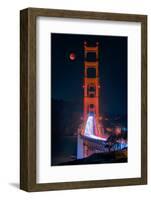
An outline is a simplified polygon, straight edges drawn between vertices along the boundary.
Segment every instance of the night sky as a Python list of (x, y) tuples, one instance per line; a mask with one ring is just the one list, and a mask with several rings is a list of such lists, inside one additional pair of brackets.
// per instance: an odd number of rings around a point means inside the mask
[[(93, 46), (97, 42), (99, 42), (99, 71), (101, 87), (100, 96), (101, 111), (101, 115), (109, 114), (118, 115), (127, 115), (127, 37), (105, 36), (100, 36), (69, 34), (63, 34), (51, 33), (51, 66), (52, 88), (52, 98), (54, 99), (67, 101), (76, 102), (80, 104), (83, 102), (83, 87), (82, 89), (84, 74), (84, 46), (83, 48), (84, 41)], [(76, 56), (75, 60), (70, 60), (69, 55), (72, 52), (74, 52)]]

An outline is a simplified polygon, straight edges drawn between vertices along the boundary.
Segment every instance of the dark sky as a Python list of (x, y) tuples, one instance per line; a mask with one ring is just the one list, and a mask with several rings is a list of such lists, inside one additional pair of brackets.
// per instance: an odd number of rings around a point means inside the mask
[[(99, 70), (101, 89), (100, 94), (101, 114), (108, 114), (119, 115), (117, 114), (123, 115), (127, 114), (127, 37), (103, 36), (98, 36), (70, 34), (63, 34), (51, 33), (51, 53), (52, 93), (52, 97), (55, 99), (59, 99), (81, 103), (83, 98), (83, 87), (82, 89), (84, 74), (84, 67), (83, 63), (84, 51), (83, 47), (84, 41), (91, 45), (95, 44), (98, 40), (99, 44)], [(73, 62), (69, 58), (70, 52), (75, 52), (76, 58)]]

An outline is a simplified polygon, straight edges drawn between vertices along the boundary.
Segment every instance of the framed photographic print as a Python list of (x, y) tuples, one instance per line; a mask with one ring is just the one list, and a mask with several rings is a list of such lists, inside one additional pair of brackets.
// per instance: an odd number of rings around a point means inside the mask
[(32, 8), (28, 8), (20, 11), (20, 114), (20, 188), (26, 191), (37, 191), (71, 189), (115, 186), (136, 185), (147, 184), (147, 15), (125, 14), (48, 9)]

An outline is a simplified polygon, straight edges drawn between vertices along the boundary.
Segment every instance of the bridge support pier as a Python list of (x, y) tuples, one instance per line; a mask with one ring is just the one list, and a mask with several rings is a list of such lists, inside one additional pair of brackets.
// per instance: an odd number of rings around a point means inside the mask
[(77, 141), (77, 159), (81, 159), (84, 158), (84, 144), (82, 143), (84, 143), (83, 139), (80, 134), (78, 134)]

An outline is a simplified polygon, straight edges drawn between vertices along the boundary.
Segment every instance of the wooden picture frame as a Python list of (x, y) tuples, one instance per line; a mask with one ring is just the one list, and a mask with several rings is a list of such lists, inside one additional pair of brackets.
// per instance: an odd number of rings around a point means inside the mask
[[(46, 9), (36, 8), (28, 8), (20, 11), (20, 17), (20, 188), (23, 190), (32, 192), (33, 191), (59, 190), (70, 189), (93, 188), (116, 186), (136, 185), (147, 184), (147, 15), (123, 14), (112, 13), (94, 12), (80, 11), (62, 10)], [(95, 180), (71, 182), (45, 183), (36, 183), (36, 19), (38, 16), (67, 18), (74, 19), (82, 19), (111, 21), (130, 22), (141, 22), (141, 177), (139, 178), (112, 179), (108, 180)]]

